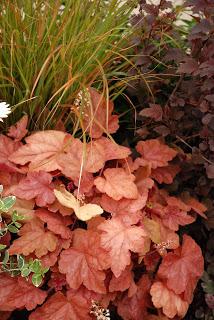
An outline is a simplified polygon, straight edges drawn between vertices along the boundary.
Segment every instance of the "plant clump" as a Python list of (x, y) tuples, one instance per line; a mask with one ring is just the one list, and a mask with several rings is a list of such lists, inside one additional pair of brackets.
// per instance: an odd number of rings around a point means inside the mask
[[(12, 278), (5, 273), (0, 274), (5, 297), (1, 301), (0, 310), (8, 312), (24, 307), (31, 312), (29, 316), (29, 320), (69, 319), (87, 320), (95, 316), (99, 319), (108, 318), (107, 308), (111, 313), (114, 309), (125, 320), (131, 318), (137, 320), (144, 319), (172, 319), (177, 316), (184, 317), (193, 298), (194, 289), (203, 272), (204, 263), (201, 250), (195, 241), (188, 235), (179, 236), (179, 229), (194, 222), (198, 216), (205, 218), (206, 207), (196, 199), (191, 197), (173, 196), (165, 189), (161, 188), (162, 181), (173, 181), (179, 170), (180, 150), (166, 145), (162, 139), (152, 139), (137, 142), (135, 153), (129, 148), (118, 144), (106, 135), (106, 129), (94, 122), (94, 127), (88, 133), (88, 139), (85, 143), (69, 134), (58, 130), (38, 131), (29, 135), (22, 141), (27, 129), (23, 126), (11, 136), (1, 135), (0, 140), (1, 155), (0, 162), (0, 182), (4, 185), (3, 196), (16, 195), (16, 201), (12, 209), (23, 215), (21, 219), (17, 218), (18, 226), (17, 235), (4, 239), (9, 255), (23, 256), (26, 261), (39, 261), (39, 265), (44, 271), (42, 278), (38, 280), (38, 288), (30, 289), (32, 285), (22, 278), (22, 274)], [(94, 109), (99, 109), (101, 103), (107, 105), (112, 113), (113, 104), (107, 101), (94, 89), (89, 89)], [(8, 223), (13, 217), (10, 209), (2, 214), (4, 220)], [(22, 291), (21, 300), (17, 296), (17, 291), (8, 289), (17, 286)], [(15, 128), (22, 123), (22, 118)], [(0, 296), (4, 293), (0, 290)]]

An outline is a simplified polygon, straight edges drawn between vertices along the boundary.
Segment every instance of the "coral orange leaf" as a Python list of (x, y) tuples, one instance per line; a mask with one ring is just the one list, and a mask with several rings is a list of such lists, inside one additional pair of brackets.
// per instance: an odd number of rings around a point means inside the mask
[(81, 167), (83, 168), (84, 162), (85, 164), (86, 154), (86, 148), (81, 141), (82, 140), (71, 138), (67, 144), (66, 148), (64, 153), (60, 153), (58, 159), (58, 163), (61, 169), (61, 172), (67, 177), (72, 178), (70, 179), (78, 178), (80, 175)]
[(166, 184), (171, 184), (173, 181), (176, 175), (180, 172), (180, 167), (177, 165), (173, 165), (171, 164), (165, 167), (161, 167), (154, 169), (152, 169), (151, 173), (151, 177), (156, 180), (159, 184), (165, 183)]
[(183, 240), (182, 248), (177, 249), (174, 253), (170, 252), (164, 257), (158, 271), (158, 276), (161, 278), (166, 280), (167, 287), (172, 290), (177, 294), (183, 293), (186, 289), (188, 285), (189, 281), (193, 277), (197, 279), (202, 275), (204, 266), (203, 258), (202, 253), (200, 247), (196, 243), (190, 236), (184, 235)]
[(10, 127), (7, 135), (10, 137), (15, 139), (15, 141), (19, 141), (23, 139), (26, 135), (28, 132), (27, 128), (28, 120), (28, 116), (26, 115), (24, 115), (16, 124)]
[(22, 179), (17, 186), (14, 191), (14, 195), (22, 199), (28, 200), (35, 199), (36, 204), (41, 207), (46, 205), (48, 204), (52, 204), (55, 200), (55, 196), (53, 191), (54, 187), (52, 183), (52, 177), (49, 173), (42, 171), (38, 171), (40, 172), (30, 172), (28, 173), (26, 178)]
[(185, 315), (187, 311), (189, 306), (188, 302), (182, 300), (180, 296), (175, 294), (172, 290), (168, 289), (162, 282), (158, 281), (152, 285), (150, 292), (152, 297), (152, 301), (155, 307), (158, 308), (162, 308), (165, 315), (171, 319), (178, 315), (178, 316), (183, 318)]
[(14, 163), (12, 163), (9, 159), (10, 156), (19, 149), (22, 144), (19, 142), (15, 142), (11, 139), (3, 135), (0, 135), (0, 167), (2, 171), (14, 172), (18, 171), (18, 170)]
[(70, 216), (62, 217), (60, 214), (54, 213), (44, 209), (40, 209), (36, 210), (36, 216), (40, 219), (45, 223), (47, 223), (47, 228), (54, 233), (61, 236), (63, 239), (67, 239), (71, 238), (72, 234), (71, 230), (67, 227), (67, 226), (71, 225), (73, 221), (71, 217)]
[(113, 141), (105, 137), (102, 137), (99, 139), (95, 141), (100, 144), (104, 148), (105, 154), (105, 161), (107, 161), (117, 159), (124, 159), (128, 157), (131, 153), (131, 151), (129, 148), (119, 145)]
[(111, 220), (108, 220), (98, 226), (98, 229), (102, 231), (101, 238), (101, 245), (105, 250), (109, 251), (111, 258), (111, 267), (112, 271), (116, 277), (119, 277), (125, 269), (127, 265), (129, 265), (131, 261), (130, 256), (130, 251), (136, 252), (142, 252), (144, 249), (144, 239), (147, 235), (145, 231), (141, 227), (135, 226), (128, 226), (123, 223), (120, 219), (116, 218), (112, 218)]
[(7, 215), (9, 215), (12, 217), (13, 212), (15, 211), (19, 212), (17, 213), (23, 217), (22, 222), (26, 222), (29, 220), (33, 219), (35, 216), (35, 212), (34, 208), (35, 204), (34, 200), (28, 200), (16, 198), (16, 202), (12, 208), (7, 212)]
[(89, 306), (86, 300), (82, 297), (77, 294), (74, 294), (69, 298), (65, 296), (60, 292), (56, 292), (53, 296), (49, 298), (43, 306), (39, 308), (30, 315), (29, 320), (90, 320), (91, 318), (89, 315)]
[(67, 249), (70, 247), (71, 239), (66, 239), (68, 240), (62, 239), (58, 239), (58, 242), (55, 250), (51, 252), (50, 251), (45, 255), (41, 257), (40, 256), (40, 260), (42, 264), (42, 266), (46, 268), (47, 267), (49, 268), (54, 266), (59, 258), (59, 256), (61, 252), (63, 249)]
[(129, 225), (132, 224), (136, 224), (140, 219), (142, 215), (140, 211), (141, 209), (145, 207), (148, 196), (148, 191), (146, 190), (143, 195), (139, 194), (137, 199), (135, 200), (128, 199), (122, 198), (121, 200), (117, 201), (111, 198), (105, 194), (103, 194), (100, 200), (100, 203), (103, 209), (107, 212), (111, 213), (113, 217), (117, 217), (123, 221), (124, 223)]
[(87, 144), (86, 157), (86, 162), (85, 167), (84, 167), (87, 172), (91, 172), (94, 173), (100, 170), (104, 165), (106, 161), (117, 159), (123, 159), (127, 158), (130, 154), (131, 152), (129, 148), (125, 147), (119, 145), (107, 138), (103, 137), (100, 138)]
[(179, 210), (177, 207), (173, 206), (166, 206), (163, 211), (163, 215), (161, 218), (164, 225), (170, 229), (174, 231), (176, 231), (179, 229), (179, 225), (184, 226), (193, 223), (195, 220), (195, 218), (189, 215), (184, 211)]
[(97, 138), (101, 137), (103, 133), (112, 133), (116, 132), (119, 126), (118, 123), (118, 117), (112, 115), (113, 109), (114, 107), (112, 102), (105, 99), (97, 90), (93, 88), (89, 88), (88, 95), (88, 101), (89, 99), (88, 105), (85, 106), (84, 111), (85, 116), (84, 117), (84, 129), (89, 133), (92, 138)]
[(47, 206), (49, 211), (56, 213), (57, 211), (63, 216), (68, 216), (72, 214), (73, 213), (70, 209), (65, 207), (61, 205), (57, 199), (56, 199), (53, 204), (50, 204)]
[(59, 156), (63, 153), (65, 148), (68, 143), (65, 138), (70, 136), (64, 132), (53, 130), (48, 130), (44, 131), (40, 131), (33, 134), (29, 136), (25, 139), (27, 145), (24, 145), (10, 155), (9, 160), (17, 164), (24, 165), (30, 162), (29, 167), (31, 171), (38, 171), (43, 170), (47, 172), (53, 171), (61, 168), (58, 162)]
[(132, 297), (124, 296), (123, 299), (118, 302), (117, 307), (118, 314), (121, 316), (123, 320), (141, 320), (145, 318), (147, 314), (147, 307), (151, 307), (149, 292), (151, 286), (151, 282), (148, 276), (144, 274), (140, 279), (137, 284), (137, 289), (135, 293)]
[(39, 258), (45, 255), (49, 252), (53, 252), (56, 248), (58, 240), (56, 236), (51, 232), (45, 230), (43, 222), (39, 221), (39, 219), (33, 219), (22, 227), (19, 232), (19, 238), (14, 241), (9, 250), (10, 255), (17, 254), (22, 254), (26, 256), (34, 252), (37, 257)]
[(1, 282), (0, 291), (0, 311), (12, 311), (18, 308), (26, 308), (27, 310), (31, 310), (35, 308), (38, 304), (42, 304), (47, 297), (47, 293), (34, 286), (28, 282), (24, 279), (20, 277), (13, 278), (6, 274), (0, 274), (0, 284)]
[(122, 292), (128, 289), (132, 286), (135, 286), (134, 277), (132, 270), (133, 265), (131, 263), (130, 265), (126, 267), (126, 268), (121, 274), (118, 278), (113, 275), (109, 285), (109, 291), (111, 292), (118, 291), (122, 291)]
[(101, 270), (108, 268), (109, 264), (109, 260), (108, 255), (100, 246), (100, 236), (97, 232), (82, 230), (84, 229), (76, 229), (74, 232), (74, 236), (72, 246), (68, 249), (63, 251), (60, 256), (59, 265), (59, 271), (64, 274), (66, 274), (67, 281), (71, 288), (78, 289), (83, 283), (87, 289), (92, 290), (99, 293), (106, 293), (106, 290), (104, 282), (106, 276), (104, 271)]
[(11, 312), (7, 311), (0, 311), (0, 319), (3, 320), (8, 320), (10, 318)]
[(149, 314), (151, 315), (146, 316), (144, 320), (169, 320), (169, 318), (161, 314), (155, 315)]
[(104, 179), (103, 177), (99, 177), (95, 179), (94, 183), (97, 188), (100, 192), (105, 193), (109, 196), (115, 200), (121, 200), (122, 198), (133, 199), (137, 199), (138, 197), (138, 191), (136, 186), (134, 182), (135, 178), (136, 177), (132, 174), (128, 174), (124, 169), (120, 168), (109, 168), (104, 171)]
[(136, 147), (137, 151), (141, 154), (145, 164), (150, 164), (152, 169), (155, 169), (159, 167), (163, 167), (167, 166), (169, 161), (170, 161), (177, 155), (177, 151), (160, 142), (159, 140), (155, 139), (150, 139), (152, 140), (142, 141), (138, 142), (137, 146)]

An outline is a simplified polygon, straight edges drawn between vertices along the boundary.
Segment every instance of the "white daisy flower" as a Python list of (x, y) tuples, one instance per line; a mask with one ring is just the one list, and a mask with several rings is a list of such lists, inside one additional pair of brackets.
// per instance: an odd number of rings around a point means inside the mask
[(8, 106), (10, 105), (5, 102), (0, 102), (0, 121), (3, 122), (3, 118), (7, 118), (8, 116), (11, 112), (11, 108)]

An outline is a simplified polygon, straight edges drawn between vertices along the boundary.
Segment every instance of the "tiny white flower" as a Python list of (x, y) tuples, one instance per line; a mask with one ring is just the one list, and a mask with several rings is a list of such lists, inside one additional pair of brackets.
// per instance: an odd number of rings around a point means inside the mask
[(3, 118), (7, 118), (8, 116), (11, 112), (11, 108), (8, 106), (10, 105), (5, 102), (0, 102), (0, 121), (3, 122)]

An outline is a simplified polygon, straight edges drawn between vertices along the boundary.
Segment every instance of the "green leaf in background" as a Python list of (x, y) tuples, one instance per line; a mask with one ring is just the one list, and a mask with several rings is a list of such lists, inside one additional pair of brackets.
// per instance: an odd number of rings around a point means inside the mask
[(39, 286), (42, 282), (42, 275), (41, 274), (37, 274), (35, 273), (32, 277), (32, 282), (34, 286), (39, 287)]
[(0, 199), (0, 211), (5, 212), (7, 212), (12, 208), (16, 201), (16, 197), (14, 196), (9, 196), (7, 197), (6, 197), (2, 199)]
[(14, 222), (14, 224), (18, 229), (23, 225), (18, 222)]
[(21, 276), (24, 277), (28, 277), (30, 275), (31, 271), (28, 267), (23, 267), (25, 268), (22, 268), (21, 272)]
[(0, 244), (0, 250), (4, 250), (7, 246), (3, 244)]
[(12, 216), (12, 220), (14, 223), (20, 220), (23, 220), (24, 218), (24, 216), (19, 214), (19, 213), (16, 212), (18, 211), (13, 211)]
[(9, 252), (7, 251), (5, 251), (5, 255), (3, 261), (2, 262), (3, 264), (7, 264), (7, 263), (9, 260)]
[(25, 261), (23, 257), (21, 255), (17, 255), (18, 268), (21, 269), (23, 269), (25, 265)]
[(31, 263), (30, 264), (30, 268), (32, 272), (39, 274), (41, 274), (42, 270), (42, 268), (40, 260), (36, 259)]
[(12, 233), (17, 233), (19, 230), (16, 226), (12, 225), (8, 225), (8, 230)]

